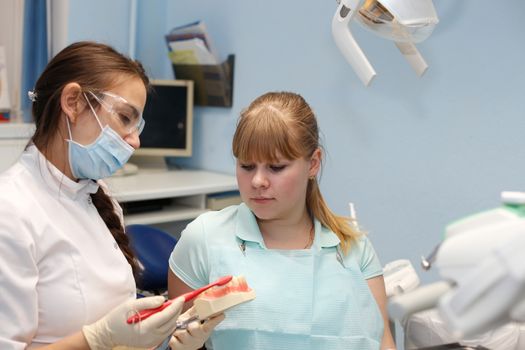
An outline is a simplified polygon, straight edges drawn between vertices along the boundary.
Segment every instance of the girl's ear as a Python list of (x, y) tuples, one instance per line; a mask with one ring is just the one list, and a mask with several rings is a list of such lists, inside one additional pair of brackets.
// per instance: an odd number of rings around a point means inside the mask
[(70, 120), (70, 122), (74, 123), (80, 113), (83, 109), (83, 100), (82, 89), (78, 83), (73, 82), (65, 85), (62, 91), (60, 99), (61, 107), (62, 110)]
[(318, 147), (313, 153), (311, 157), (310, 162), (309, 176), (310, 178), (315, 177), (318, 175), (321, 165), (321, 159), (322, 155), (321, 151)]

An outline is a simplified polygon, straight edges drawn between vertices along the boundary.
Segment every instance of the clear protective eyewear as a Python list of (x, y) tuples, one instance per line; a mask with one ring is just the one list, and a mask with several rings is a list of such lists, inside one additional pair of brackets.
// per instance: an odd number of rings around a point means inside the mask
[(120, 96), (109, 92), (103, 92), (95, 93), (91, 91), (87, 92), (108, 112), (113, 116), (119, 130), (122, 131), (126, 136), (136, 132), (140, 135), (143, 130), (145, 125), (145, 121), (137, 108), (130, 104), (127, 100)]

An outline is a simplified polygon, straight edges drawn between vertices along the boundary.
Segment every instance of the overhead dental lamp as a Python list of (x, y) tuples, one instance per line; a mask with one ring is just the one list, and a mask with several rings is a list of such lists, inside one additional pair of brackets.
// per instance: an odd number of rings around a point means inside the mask
[(414, 44), (421, 42), (429, 37), (439, 20), (431, 0), (337, 0), (338, 7), (332, 21), (332, 32), (335, 42), (345, 58), (350, 64), (363, 83), (367, 86), (371, 83), (376, 74), (374, 69), (352, 35), (349, 24), (354, 18), (367, 29), (384, 38), (392, 40), (419, 76), (423, 75), (428, 66)]

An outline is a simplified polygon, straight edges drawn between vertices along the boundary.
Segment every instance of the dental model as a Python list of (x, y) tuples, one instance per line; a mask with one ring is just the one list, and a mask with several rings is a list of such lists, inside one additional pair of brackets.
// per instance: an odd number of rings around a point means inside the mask
[[(204, 320), (216, 314), (221, 313), (234, 306), (255, 299), (255, 293), (252, 289), (248, 287), (246, 280), (243, 276), (234, 277), (230, 275), (224, 276), (209, 284), (200, 288), (184, 294), (178, 297), (183, 299), (185, 303), (199, 296), (202, 301), (195, 300), (194, 305), (196, 309), (196, 315), (180, 322), (176, 327), (184, 330), (190, 322), (198, 319)], [(165, 301), (161, 306), (154, 308), (142, 310), (134, 314), (127, 319), (128, 324), (137, 323), (168, 307), (175, 299)]]
[(223, 286), (215, 286), (200, 294), (194, 301), (194, 305), (197, 315), (200, 320), (204, 320), (210, 317), (223, 312), (235, 306), (255, 299), (256, 295), (254, 290), (249, 287), (243, 275), (235, 277), (233, 277), (231, 281)]

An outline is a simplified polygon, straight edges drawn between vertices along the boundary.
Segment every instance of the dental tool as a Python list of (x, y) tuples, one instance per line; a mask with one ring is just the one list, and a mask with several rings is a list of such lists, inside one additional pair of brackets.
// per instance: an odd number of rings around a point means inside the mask
[(357, 215), (356, 216), (355, 206), (353, 202), (349, 202), (349, 211), (351, 222), (352, 227), (357, 230), (358, 230)]

